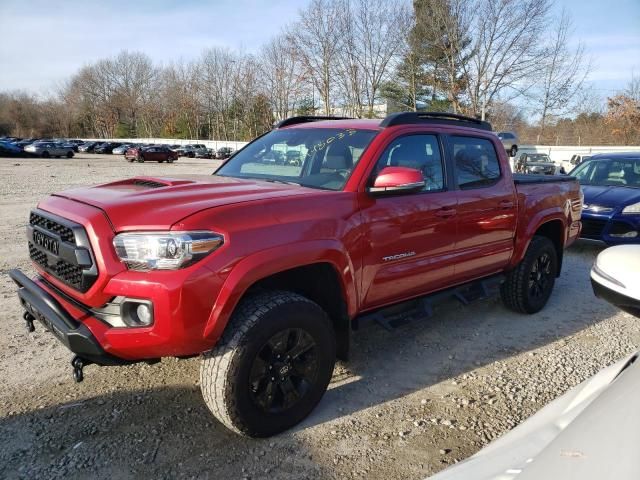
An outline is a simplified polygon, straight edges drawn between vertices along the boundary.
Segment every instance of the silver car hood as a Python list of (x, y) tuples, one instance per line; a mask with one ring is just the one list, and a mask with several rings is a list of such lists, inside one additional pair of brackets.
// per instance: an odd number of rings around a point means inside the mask
[(552, 402), (524, 422), (471, 457), (431, 477), (430, 480), (546, 480), (566, 479), (599, 480), (603, 479), (630, 480), (640, 479), (640, 456), (637, 449), (640, 444), (640, 409), (637, 402), (640, 397), (640, 362), (636, 353), (601, 371)]

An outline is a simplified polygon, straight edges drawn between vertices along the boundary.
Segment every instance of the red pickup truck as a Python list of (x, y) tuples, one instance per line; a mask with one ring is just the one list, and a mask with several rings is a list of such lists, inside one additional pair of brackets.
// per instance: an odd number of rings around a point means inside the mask
[(74, 377), (79, 381), (86, 364), (112, 365), (202, 355), (201, 382), (203, 396), (213, 415), (232, 430), (250, 436), (269, 436), (292, 426), (308, 415), (320, 400), (332, 376), (335, 358), (347, 358), (352, 327), (365, 316), (415, 305), (436, 294), (488, 278), (499, 278), (504, 304), (517, 312), (535, 313), (546, 304), (561, 268), (563, 252), (580, 234), (581, 195), (578, 183), (571, 177), (513, 176), (502, 144), (488, 123), (453, 114), (394, 113), (381, 121), (303, 117), (289, 118), (239, 151), (211, 176), (159, 178), (141, 177), (53, 194), (32, 210), (27, 231), (29, 254), (39, 274), (32, 280), (18, 270), (11, 270), (30, 330), (36, 318), (74, 353)]

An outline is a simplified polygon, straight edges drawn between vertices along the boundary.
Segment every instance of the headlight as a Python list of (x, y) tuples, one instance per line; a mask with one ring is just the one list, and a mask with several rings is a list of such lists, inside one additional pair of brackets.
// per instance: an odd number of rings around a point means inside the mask
[(117, 255), (129, 268), (142, 270), (161, 269), (175, 270), (189, 265), (197, 261), (221, 246), (224, 240), (222, 235), (206, 231), (199, 231), (195, 232), (125, 233), (117, 235), (114, 239), (114, 244)]
[(623, 209), (622, 213), (625, 214), (640, 214), (640, 201), (639, 203), (633, 204), (628, 206)]

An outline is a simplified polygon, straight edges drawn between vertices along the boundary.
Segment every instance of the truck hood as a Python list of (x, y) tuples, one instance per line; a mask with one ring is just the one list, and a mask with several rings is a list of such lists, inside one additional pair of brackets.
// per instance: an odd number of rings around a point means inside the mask
[(609, 207), (620, 207), (635, 203), (640, 201), (640, 189), (632, 187), (620, 186), (606, 186), (584, 185), (581, 187), (584, 194), (584, 202), (588, 205), (594, 204)]
[(321, 192), (299, 186), (261, 181), (209, 175), (196, 176), (154, 177), (137, 177), (105, 184), (68, 190), (54, 195), (96, 207), (105, 212), (116, 232), (138, 230), (165, 230), (186, 217), (206, 209), (232, 204), (273, 198), (305, 195)]

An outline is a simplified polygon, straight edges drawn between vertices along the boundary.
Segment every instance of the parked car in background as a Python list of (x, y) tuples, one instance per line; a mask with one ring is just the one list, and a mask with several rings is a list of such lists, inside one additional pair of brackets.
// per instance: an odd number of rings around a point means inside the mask
[(89, 153), (93, 152), (94, 148), (100, 144), (97, 142), (86, 142), (79, 146), (78, 149), (79, 152), (84, 152)]
[(70, 147), (58, 142), (37, 142), (25, 147), (24, 151), (27, 153), (45, 158), (54, 157), (59, 157), (64, 156), (71, 159), (74, 155), (73, 148)]
[(516, 170), (518, 173), (537, 174), (554, 175), (557, 171), (558, 167), (554, 163), (547, 154), (533, 153), (522, 153), (516, 163)]
[(24, 151), (24, 148), (29, 145), (30, 145), (36, 141), (38, 140), (36, 139), (24, 139), (16, 142), (12, 142), (12, 145), (14, 145), (20, 149), (20, 151)]
[(124, 144), (114, 148), (111, 153), (114, 154), (120, 155), (125, 154), (125, 153), (128, 149), (137, 146), (134, 144)]
[(501, 141), (504, 147), (506, 152), (508, 153), (510, 157), (515, 157), (517, 153), (518, 149), (518, 138), (516, 132), (498, 132), (497, 135)]
[(134, 147), (127, 150), (125, 154), (125, 159), (130, 162), (136, 161), (139, 162), (152, 161), (172, 163), (178, 159), (178, 154), (167, 147), (157, 146), (151, 146), (147, 147)]
[(12, 142), (0, 140), (0, 156), (5, 157), (15, 157), (24, 156), (23, 149)]
[(177, 153), (181, 156), (189, 157), (190, 158), (194, 158), (197, 150), (202, 150), (202, 149), (206, 150), (206, 146), (203, 144), (191, 144), (185, 145), (177, 149)]
[(220, 147), (216, 152), (215, 158), (218, 159), (225, 159), (229, 158), (232, 154), (234, 150), (230, 147)]
[(574, 167), (579, 165), (585, 161), (591, 158), (593, 155), (574, 154), (569, 161), (570, 165)]
[(107, 142), (99, 146), (94, 149), (94, 153), (101, 154), (111, 154), (113, 153), (113, 149), (118, 147), (123, 144), (119, 142)]
[(207, 148), (203, 149), (196, 149), (195, 152), (195, 158), (203, 158), (210, 159), (215, 158), (216, 153), (213, 149)]
[(290, 150), (286, 152), (285, 161), (286, 164), (289, 165), (299, 166), (302, 165), (302, 156), (300, 151), (298, 150)]
[(580, 181), (584, 199), (582, 215), (582, 238), (602, 241), (608, 244), (635, 243), (640, 243), (640, 151), (630, 153), (600, 154), (592, 156), (569, 173), (574, 176)]

